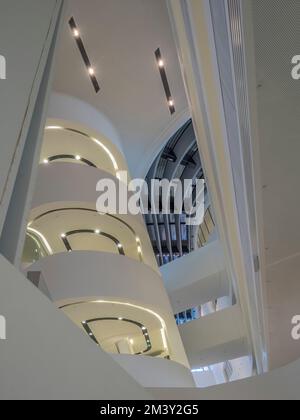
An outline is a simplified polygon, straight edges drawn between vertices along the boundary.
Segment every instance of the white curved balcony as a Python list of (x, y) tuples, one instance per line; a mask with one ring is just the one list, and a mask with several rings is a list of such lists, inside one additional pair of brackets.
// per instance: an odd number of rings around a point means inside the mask
[[(92, 165), (115, 175), (122, 170), (129, 170), (123, 155), (120, 151), (121, 150), (119, 142), (115, 143), (111, 138), (116, 138), (113, 131), (107, 127), (109, 136), (102, 135), (102, 130), (92, 130), (90, 124), (86, 125), (77, 122), (72, 118), (62, 119), (63, 114), (57, 119), (49, 119), (46, 124), (40, 159), (41, 162), (52, 159), (62, 161), (72, 159), (72, 156), (80, 156)], [(79, 102), (74, 99), (75, 105)]]
[(146, 265), (124, 256), (100, 252), (86, 251), (76, 251), (69, 253), (61, 253), (46, 257), (27, 268), (27, 275), (58, 307), (62, 309), (73, 322), (90, 336), (97, 344), (110, 353), (121, 353), (144, 354), (163, 357), (168, 356), (173, 360), (188, 366), (185, 354), (166, 291), (161, 276), (155, 271)]
[[(99, 194), (96, 190), (96, 185), (100, 179), (106, 178), (114, 181), (118, 191), (119, 181), (112, 175), (99, 169), (84, 165), (63, 162), (40, 165), (35, 193), (33, 199), (28, 232), (37, 236), (44, 246), (47, 241), (49, 254), (71, 250), (90, 250), (120, 253), (120, 249), (127, 256), (142, 262), (158, 270), (153, 251), (142, 216), (138, 215), (131, 215), (99, 214), (96, 210), (96, 202)], [(63, 233), (69, 235), (68, 244), (60, 238)]]

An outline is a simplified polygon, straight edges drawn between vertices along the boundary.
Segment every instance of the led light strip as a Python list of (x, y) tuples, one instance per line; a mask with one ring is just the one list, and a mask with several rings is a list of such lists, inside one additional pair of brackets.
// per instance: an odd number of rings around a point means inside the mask
[(91, 234), (100, 235), (109, 239), (113, 241), (117, 247), (118, 251), (120, 255), (125, 255), (124, 250), (122, 245), (119, 241), (118, 239), (111, 235), (101, 231), (98, 229), (93, 229), (95, 230), (89, 229), (79, 229), (71, 231), (61, 234), (61, 238), (65, 246), (67, 251), (72, 251), (71, 245), (70, 244), (68, 240), (68, 237), (72, 236), (72, 235), (88, 233)]
[(92, 303), (111, 304), (127, 306), (147, 312), (156, 317), (159, 321), (161, 325), (161, 330), (163, 330), (164, 337), (163, 342), (165, 349), (168, 350), (167, 336), (166, 331), (166, 326), (165, 322), (161, 316), (152, 310), (135, 304), (132, 304), (127, 302), (113, 301), (101, 300), (98, 300), (94, 301), (81, 301), (63, 305), (58, 308), (62, 309), (70, 306), (84, 304)]
[(27, 227), (27, 230), (30, 232), (34, 233), (41, 239), (44, 244), (45, 248), (46, 248), (50, 255), (53, 255), (53, 251), (44, 235), (40, 232), (37, 230), (30, 227)]
[(84, 329), (92, 340), (96, 342), (96, 344), (100, 345), (99, 343), (88, 324), (100, 321), (120, 321), (130, 323), (135, 325), (139, 328), (141, 329), (142, 333), (147, 345), (146, 349), (141, 352), (135, 353), (135, 355), (138, 355), (146, 353), (152, 349), (152, 346), (149, 334), (147, 328), (142, 324), (136, 321), (134, 321), (130, 319), (119, 317), (104, 317), (100, 318), (96, 318), (83, 321), (82, 320), (82, 325)]

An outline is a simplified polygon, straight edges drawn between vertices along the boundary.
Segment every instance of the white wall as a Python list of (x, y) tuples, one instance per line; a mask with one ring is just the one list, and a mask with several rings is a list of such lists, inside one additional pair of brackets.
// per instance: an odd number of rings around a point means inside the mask
[(230, 283), (225, 268), (224, 257), (221, 244), (218, 240), (183, 257), (163, 266), (160, 268), (164, 281), (164, 283), (170, 298), (174, 313), (179, 313), (179, 312), (208, 302), (221, 297), (230, 295)]
[(85, 126), (101, 134), (111, 141), (122, 153), (122, 146), (119, 133), (108, 118), (104, 114), (97, 110), (87, 103), (82, 101), (77, 98), (67, 95), (53, 92), (50, 101), (48, 113), (48, 118), (53, 119), (57, 119), (69, 121)]
[(192, 368), (198, 368), (202, 366), (206, 366), (220, 362), (243, 356), (249, 353), (247, 346), (247, 341), (240, 308), (237, 305), (230, 308), (208, 315), (204, 317), (179, 326), (180, 333), (190, 364)]
[(1, 0), (0, 5), (0, 54), (6, 58), (7, 71), (6, 80), (0, 80), (0, 95), (1, 99), (0, 116), (0, 125), (1, 129), (0, 138), (1, 142), (0, 165), (0, 228), (3, 223), (22, 152), (43, 73), (54, 28), (51, 29), (51, 18), (60, 2), (53, 0), (46, 1), (28, 0), (24, 1), (12, 0)]

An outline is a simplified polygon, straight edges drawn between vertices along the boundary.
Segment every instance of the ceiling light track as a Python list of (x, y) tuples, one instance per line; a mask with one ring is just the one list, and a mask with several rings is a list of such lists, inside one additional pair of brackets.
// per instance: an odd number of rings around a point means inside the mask
[(82, 156), (76, 155), (60, 154), (62, 155), (57, 155), (48, 157), (48, 158), (43, 160), (43, 162), (46, 164), (55, 161), (65, 159), (69, 159), (78, 161), (84, 163), (89, 166), (96, 168), (96, 167), (97, 166), (87, 159), (80, 157)]
[(79, 230), (75, 230), (64, 233), (60, 236), (64, 244), (67, 251), (69, 252), (73, 251), (70, 244), (68, 238), (69, 237), (73, 235), (84, 234), (94, 234), (96, 235), (105, 237), (113, 241), (117, 247), (118, 251), (120, 255), (125, 255), (123, 247), (121, 243), (113, 236), (107, 233), (103, 232), (99, 230), (96, 231), (95, 229), (77, 229)]
[(119, 168), (116, 160), (114, 156), (111, 152), (108, 147), (104, 145), (101, 141), (93, 137), (92, 137), (85, 133), (81, 131), (71, 128), (59, 126), (47, 126), (46, 125), (45, 130), (63, 130), (67, 132), (72, 132), (82, 136), (90, 140), (91, 140), (103, 149), (108, 156), (111, 161), (117, 177), (118, 175)]
[(97, 79), (95, 75), (95, 71), (91, 63), (83, 43), (82, 39), (80, 35), (80, 32), (76, 24), (74, 17), (71, 17), (69, 21), (69, 25), (81, 55), (92, 83), (96, 93), (100, 92), (100, 87)]
[(96, 338), (89, 324), (94, 323), (101, 321), (120, 321), (133, 324), (137, 326), (141, 331), (146, 343), (146, 348), (141, 352), (135, 353), (135, 355), (138, 355), (143, 354), (149, 352), (152, 348), (152, 346), (149, 334), (147, 328), (142, 324), (136, 321), (125, 318), (117, 317), (105, 317), (101, 318), (97, 318), (88, 320), (82, 322), (82, 325), (84, 329), (90, 337), (94, 341), (100, 346), (100, 344)]
[(158, 67), (162, 81), (169, 108), (171, 114), (172, 116), (175, 112), (175, 108), (174, 101), (172, 97), (167, 77), (165, 68), (165, 64), (159, 47), (155, 52), (155, 55)]

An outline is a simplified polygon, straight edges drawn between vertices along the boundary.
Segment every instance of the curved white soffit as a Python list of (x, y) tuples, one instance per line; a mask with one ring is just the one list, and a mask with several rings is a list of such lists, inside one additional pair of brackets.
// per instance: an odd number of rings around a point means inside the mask
[(143, 158), (137, 168), (133, 176), (138, 177), (145, 178), (152, 164), (160, 152), (174, 134), (191, 118), (191, 114), (189, 108), (187, 108), (184, 110), (174, 118), (172, 119), (170, 124), (165, 128), (158, 138), (152, 141), (145, 149), (143, 154)]
[[(117, 178), (119, 178), (118, 174), (119, 168), (116, 159), (114, 155), (110, 150), (103, 142), (96, 138), (91, 136), (83, 131), (79, 134), (89, 139), (95, 143), (104, 150), (104, 151), (108, 156), (111, 161), (114, 170), (116, 174)], [(53, 125), (47, 125), (44, 130), (54, 130), (70, 132), (72, 131), (72, 128), (66, 127), (63, 125), (59, 126)]]
[(119, 133), (118, 132), (108, 118), (89, 104), (74, 97), (56, 92), (53, 92), (50, 97), (50, 101), (47, 118), (50, 119), (72, 121), (102, 134), (114, 144), (120, 151), (124, 157), (125, 157)]
[[(121, 301), (110, 300), (98, 299), (100, 300), (95, 300), (80, 302), (74, 302), (74, 304), (78, 304), (82, 303), (86, 304), (90, 303), (105, 304), (111, 304), (123, 306), (126, 306), (140, 310), (148, 313), (155, 317), (159, 321), (161, 325), (161, 329), (160, 332), (161, 334), (164, 347), (167, 350), (169, 350), (166, 336), (167, 332), (167, 327), (165, 322), (163, 318), (156, 312), (144, 306), (139, 305), (132, 303)], [(64, 305), (58, 307), (63, 310)], [(69, 306), (73, 304), (68, 304), (65, 306)]]
[(127, 302), (118, 301), (104, 300), (100, 299), (102, 300), (99, 300), (91, 301), (91, 303), (99, 303), (103, 304), (107, 303), (111, 304), (127, 306), (131, 307), (147, 312), (156, 317), (159, 321), (163, 329), (166, 330), (166, 324), (164, 320), (159, 314), (152, 310), (143, 306)]

